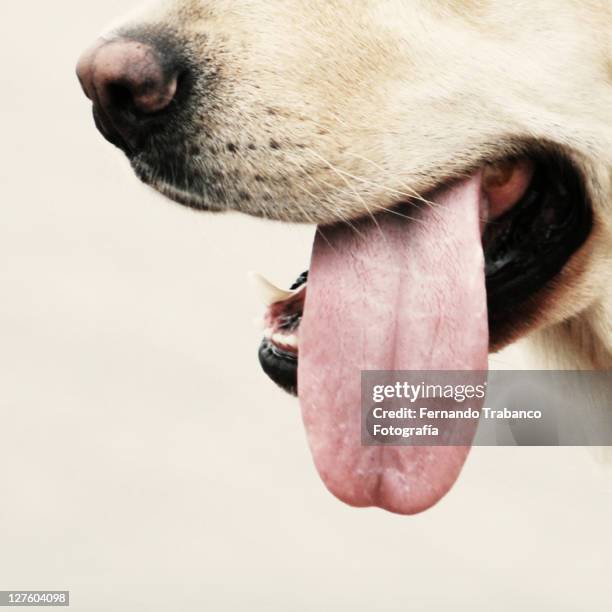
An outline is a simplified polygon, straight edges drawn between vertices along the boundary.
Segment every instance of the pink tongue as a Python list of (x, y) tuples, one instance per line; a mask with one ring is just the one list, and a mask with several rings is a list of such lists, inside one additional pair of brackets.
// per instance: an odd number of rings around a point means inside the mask
[(407, 208), (401, 213), (415, 217), (414, 221), (390, 212), (352, 224), (321, 228), (317, 234), (312, 255), (305, 309), (300, 329), (300, 349), (298, 383), (304, 421), (316, 466), (328, 489), (340, 499), (354, 506), (376, 505), (398, 513), (411, 514), (426, 509), (438, 501), (456, 481), (470, 447), (361, 446), (361, 370), (487, 370), (488, 338), (484, 264), (480, 233), (480, 177), (476, 177), (434, 197), (436, 207)]

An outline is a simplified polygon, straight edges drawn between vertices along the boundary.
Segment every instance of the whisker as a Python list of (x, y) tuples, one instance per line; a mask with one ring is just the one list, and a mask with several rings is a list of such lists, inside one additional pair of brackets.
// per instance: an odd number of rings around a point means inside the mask
[(316, 233), (320, 235), (330, 248), (336, 253), (338, 253), (337, 249), (334, 247), (325, 235), (321, 227), (322, 226), (317, 226), (317, 228)]
[[(385, 190), (396, 195), (419, 200), (428, 205), (437, 206), (437, 203), (429, 200), (413, 188), (405, 183), (401, 184), (407, 191), (407, 193), (377, 182), (350, 173), (335, 166), (336, 170), (354, 179)], [(371, 164), (385, 174), (385, 169), (371, 159), (348, 150), (344, 153), (346, 153)], [(341, 124), (346, 125), (341, 116), (335, 116), (334, 120)], [(325, 127), (315, 121), (311, 121), (315, 127)], [(309, 149), (311, 153), (316, 154), (312, 149)]]
[[(408, 193), (403, 192), (380, 183), (375, 182), (365, 178), (353, 175), (355, 179), (398, 195), (419, 201), (434, 209), (439, 205), (435, 202), (426, 198), (407, 184), (402, 183), (403, 187), (408, 190)], [(348, 151), (346, 152), (354, 157), (355, 157), (371, 164), (380, 171), (384, 173), (384, 168), (375, 162), (361, 155)]]
[[(335, 166), (313, 150), (308, 148), (308, 151), (317, 157), (331, 169), (347, 186), (361, 202), (376, 226), (384, 241), (386, 242), (386, 238), (383, 231), (378, 222), (365, 200), (343, 175), (343, 171), (335, 167)], [(351, 227), (354, 226), (348, 222)]]
[(422, 219), (401, 213), (397, 210), (393, 208), (388, 208), (390, 209), (385, 209), (381, 212), (395, 215), (399, 217), (424, 226), (428, 224)]

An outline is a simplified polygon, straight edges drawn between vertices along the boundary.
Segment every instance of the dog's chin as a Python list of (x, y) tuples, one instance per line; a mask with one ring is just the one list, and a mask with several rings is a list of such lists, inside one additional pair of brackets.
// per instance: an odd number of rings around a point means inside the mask
[(130, 159), (132, 167), (137, 177), (146, 185), (168, 199), (181, 205), (190, 208), (201, 211), (210, 212), (222, 212), (222, 208), (212, 206), (209, 202), (205, 202), (202, 196), (182, 186), (178, 185), (171, 179), (148, 163), (144, 162), (139, 157), (134, 157)]
[(209, 212), (219, 212), (219, 211), (202, 202), (201, 198), (187, 190), (174, 186), (163, 179), (156, 179), (150, 182), (144, 181), (146, 183), (156, 191), (167, 198), (181, 205), (197, 210)]

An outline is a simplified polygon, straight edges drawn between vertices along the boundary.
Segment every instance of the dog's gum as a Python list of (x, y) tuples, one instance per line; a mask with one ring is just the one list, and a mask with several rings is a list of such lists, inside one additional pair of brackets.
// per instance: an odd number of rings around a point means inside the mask
[(488, 202), (489, 214), (489, 219), (496, 219), (516, 205), (527, 191), (532, 180), (534, 172), (534, 163), (527, 159), (505, 160), (485, 167), (482, 180), (483, 190)]

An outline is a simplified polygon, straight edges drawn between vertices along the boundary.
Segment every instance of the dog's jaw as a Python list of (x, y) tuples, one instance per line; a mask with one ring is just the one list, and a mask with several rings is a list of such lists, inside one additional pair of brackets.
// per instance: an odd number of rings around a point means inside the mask
[[(610, 231), (604, 225), (611, 196), (610, 173), (612, 166), (612, 88), (610, 28), (601, 28), (612, 16), (606, 3), (581, 4), (564, 0), (522, 4), (520, 9), (495, 1), (483, 6), (451, 2), (364, 3), (273, 1), (247, 5), (244, 1), (165, 0), (155, 11), (141, 14), (116, 30), (127, 36), (161, 36), (178, 44), (190, 68), (192, 92), (167, 132), (159, 134), (133, 160), (142, 179), (180, 203), (204, 210), (237, 210), (248, 214), (287, 221), (325, 224), (355, 219), (397, 204), (398, 198), (421, 195), (469, 174), (488, 161), (515, 154), (526, 140), (558, 149), (579, 168), (590, 196), (595, 220), (592, 236), (559, 277), (492, 346), (493, 350), (541, 328), (555, 326), (607, 305), (610, 283), (594, 281), (593, 269), (610, 257)], [(585, 326), (598, 336), (607, 337), (595, 323)], [(609, 273), (602, 269), (599, 278), (607, 279)]]

